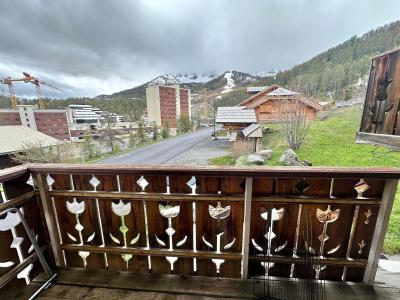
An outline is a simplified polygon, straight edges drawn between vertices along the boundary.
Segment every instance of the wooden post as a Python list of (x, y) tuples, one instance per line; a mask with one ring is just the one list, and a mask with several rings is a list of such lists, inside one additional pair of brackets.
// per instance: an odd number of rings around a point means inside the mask
[(49, 190), (45, 174), (35, 174), (35, 177), (41, 200), (45, 217), (46, 223), (50, 238), (52, 250), (54, 256), (55, 262), (57, 266), (64, 266), (64, 262), (63, 257), (60, 246), (60, 239), (57, 230), (57, 226), (52, 205), (51, 198), (49, 194)]
[(250, 233), (251, 217), (251, 212), (252, 192), (252, 188), (253, 178), (247, 176), (245, 183), (245, 188), (244, 211), (243, 233), (242, 244), (242, 257), (241, 268), (242, 266), (241, 275), (241, 279), (247, 279), (248, 275), (248, 268), (249, 246)]
[(387, 180), (384, 187), (381, 203), (377, 219), (373, 237), (369, 254), (368, 259), (368, 264), (365, 271), (363, 280), (366, 285), (372, 285), (374, 282), (379, 260), (382, 250), (385, 236), (393, 204), (398, 183), (398, 180)]

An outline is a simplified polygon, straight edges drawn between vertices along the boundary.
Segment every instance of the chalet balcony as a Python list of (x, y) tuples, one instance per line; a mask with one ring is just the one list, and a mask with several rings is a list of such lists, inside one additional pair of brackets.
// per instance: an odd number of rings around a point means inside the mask
[[(324, 289), (323, 296), (315, 298), (295, 296), (279, 299), (399, 299), (399, 290), (393, 285), (399, 277), (392, 277), (385, 283), (374, 283), (390, 214), (400, 174), (400, 169), (336, 168), (261, 168), (157, 167), (109, 165), (69, 165), (33, 164), (3, 170), (0, 174), (1, 189), (0, 214), (0, 299), (27, 299), (32, 295), (42, 299), (172, 299), (253, 299), (259, 295), (258, 286), (268, 280), (282, 284), (274, 287), (280, 296), (296, 290), (299, 285), (305, 290), (315, 289), (316, 285)], [(304, 252), (312, 258), (311, 263), (304, 259)]]

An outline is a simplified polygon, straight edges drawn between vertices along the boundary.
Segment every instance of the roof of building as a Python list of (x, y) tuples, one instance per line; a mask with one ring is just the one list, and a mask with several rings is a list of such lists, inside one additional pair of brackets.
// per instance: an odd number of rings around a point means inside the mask
[(300, 93), (283, 88), (277, 85), (272, 85), (258, 93), (247, 99), (243, 101), (238, 105), (242, 106), (246, 106), (248, 108), (255, 108), (264, 103), (270, 100), (283, 97), (292, 97), (296, 96), (300, 101), (318, 111), (323, 110), (324, 106), (313, 100), (304, 96)]
[(261, 128), (259, 124), (253, 123), (255, 124), (252, 124), (243, 129), (242, 132), (245, 138), (246, 137), (262, 137), (262, 133)]
[(288, 96), (299, 95), (300, 93), (293, 91), (280, 87), (277, 88), (266, 95), (271, 96)]
[(57, 144), (59, 140), (40, 132), (21, 125), (7, 125), (3, 126), (0, 126), (0, 155), (7, 154), (17, 152), (23, 150), (27, 145), (35, 143), (40, 143), (44, 146), (49, 146)]
[(245, 107), (237, 106), (233, 106), (235, 107), (219, 107), (217, 111), (216, 119), (216, 123), (255, 123), (257, 122), (256, 115), (254, 109), (249, 109)]
[(239, 104), (239, 106), (246, 106), (251, 103), (256, 99), (263, 95), (267, 94), (280, 86), (276, 85), (272, 85), (267, 87), (258, 93), (254, 95), (247, 99), (246, 99)]
[(265, 89), (269, 87), (267, 86), (259, 86), (255, 87), (247, 87), (246, 92), (248, 93), (252, 93), (252, 94), (260, 92)]

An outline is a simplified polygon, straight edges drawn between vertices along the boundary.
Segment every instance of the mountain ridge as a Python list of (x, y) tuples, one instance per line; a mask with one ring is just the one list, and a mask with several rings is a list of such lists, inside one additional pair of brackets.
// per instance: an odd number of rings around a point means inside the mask
[(158, 76), (149, 81), (135, 87), (121, 91), (108, 95), (99, 95), (94, 98), (104, 99), (116, 97), (121, 97), (140, 98), (145, 96), (145, 88), (154, 85), (171, 85), (178, 84), (185, 88), (189, 88), (195, 93), (206, 89), (209, 92), (219, 91), (227, 93), (237, 86), (243, 86), (248, 83), (258, 81), (263, 77), (249, 73), (233, 70), (235, 71), (225, 71), (220, 75), (216, 75), (213, 73), (204, 73), (200, 74), (194, 73), (179, 73), (176, 75), (168, 73)]

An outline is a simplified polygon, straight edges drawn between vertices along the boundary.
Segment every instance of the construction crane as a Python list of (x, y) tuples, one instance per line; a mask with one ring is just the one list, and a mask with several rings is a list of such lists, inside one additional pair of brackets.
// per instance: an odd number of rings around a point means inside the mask
[(40, 85), (45, 85), (52, 88), (56, 90), (62, 91), (64, 91), (44, 81), (40, 80), (37, 78), (32, 76), (26, 72), (23, 72), (25, 82), (29, 82), (35, 85), (37, 95), (39, 102), (39, 109), (44, 109), (45, 107), (44, 99), (41, 92), (41, 88)]
[(0, 83), (8, 85), (9, 92), (10, 96), (11, 104), (12, 108), (15, 109), (17, 108), (17, 100), (14, 89), (13, 82), (18, 81), (22, 81), (26, 82), (26, 78), (13, 78), (9, 76), (7, 77), (0, 78)]

